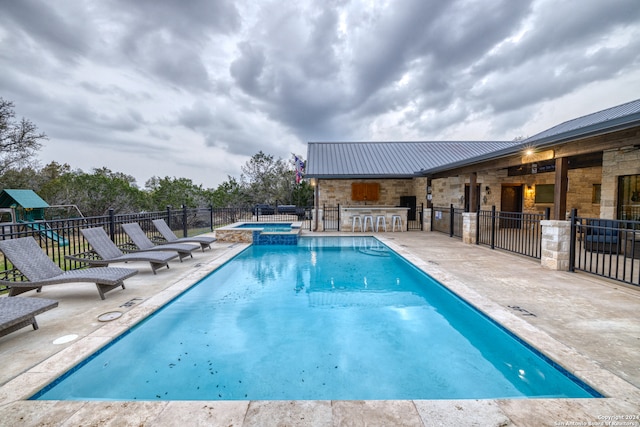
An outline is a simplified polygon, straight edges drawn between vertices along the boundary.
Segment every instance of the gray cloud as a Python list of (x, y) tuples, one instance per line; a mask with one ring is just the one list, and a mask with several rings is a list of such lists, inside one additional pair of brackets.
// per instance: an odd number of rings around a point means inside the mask
[[(46, 52), (51, 53), (63, 60), (78, 60), (90, 50), (94, 35), (87, 25), (87, 12), (80, 4), (74, 8), (72, 13), (61, 4), (56, 4), (34, 0), (25, 0), (21, 1), (3, 1), (0, 22), (4, 28), (10, 30), (14, 35), (13, 42), (18, 42), (22, 39), (42, 46), (46, 48), (42, 53)], [(28, 47), (28, 43), (22, 42), (21, 46)]]
[[(48, 134), (54, 150), (45, 150), (49, 159), (83, 168), (89, 160), (105, 162), (104, 166), (131, 174), (141, 173), (140, 164), (154, 162), (149, 168), (155, 175), (175, 176), (184, 171), (195, 181), (214, 186), (234, 170), (238, 176), (242, 162), (260, 150), (285, 158), (293, 151), (303, 155), (308, 140), (476, 138), (506, 139), (535, 133), (558, 122), (539, 123), (549, 105), (572, 102), (585, 109), (584, 114), (634, 99), (633, 91), (620, 82), (640, 82), (640, 11), (635, 0), (583, 0), (578, 8), (572, 2), (489, 0), (400, 0), (386, 3), (349, 0), (282, 2), (236, 0), (175, 2), (168, 0), (82, 0), (52, 3), (41, 0), (2, 1), (0, 20), (0, 96), (15, 102), (18, 115), (26, 115)], [(79, 144), (99, 150), (100, 158), (77, 155)], [(605, 96), (595, 96), (600, 84), (610, 88)], [(117, 160), (125, 150), (128, 161)], [(574, 116), (553, 118), (561, 122)]]

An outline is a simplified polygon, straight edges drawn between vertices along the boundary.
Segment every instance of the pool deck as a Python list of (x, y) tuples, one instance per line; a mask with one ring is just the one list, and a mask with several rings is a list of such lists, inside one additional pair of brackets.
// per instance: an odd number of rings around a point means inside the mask
[[(42, 293), (31, 292), (23, 295), (59, 300), (59, 307), (37, 316), (40, 329), (35, 331), (29, 327), (0, 338), (0, 425), (42, 426), (75, 425), (152, 426), (195, 425), (254, 426), (277, 425), (300, 426), (497, 426), (640, 425), (640, 289), (586, 274), (551, 271), (541, 268), (538, 261), (475, 245), (466, 245), (439, 232), (379, 233), (381, 240), (439, 281), (605, 395), (603, 399), (426, 400), (402, 401), (206, 401), (112, 402), (36, 401), (24, 400), (56, 377), (241, 251), (247, 244), (216, 242), (208, 252), (194, 252), (194, 259), (170, 263), (171, 268), (152, 274), (147, 263), (130, 263), (141, 272), (125, 282), (127, 289), (110, 291), (103, 302), (93, 284), (68, 284), (45, 287)], [(99, 322), (98, 316), (115, 310), (123, 315), (109, 322)], [(336, 233), (318, 233), (319, 236), (340, 235)]]

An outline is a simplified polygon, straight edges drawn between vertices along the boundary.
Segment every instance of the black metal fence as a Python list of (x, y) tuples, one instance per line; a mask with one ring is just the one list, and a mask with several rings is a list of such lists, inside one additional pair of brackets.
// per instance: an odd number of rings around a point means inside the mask
[(323, 231), (340, 231), (340, 204), (334, 207), (323, 205), (322, 215)]
[(406, 230), (409, 231), (422, 231), (424, 227), (423, 215), (424, 209), (424, 204), (421, 204), (420, 207), (413, 212), (410, 210), (407, 215), (407, 219)]
[(574, 209), (571, 214), (570, 263), (570, 271), (581, 271), (633, 285), (640, 286), (640, 221), (618, 220), (579, 217)]
[[(311, 230), (311, 208), (299, 208), (294, 212), (275, 212), (270, 215), (255, 215), (251, 208), (187, 208), (173, 209), (169, 206), (165, 211), (124, 214), (115, 214), (112, 210), (104, 216), (58, 219), (34, 222), (24, 222), (0, 224), (0, 240), (31, 236), (35, 238), (43, 249), (54, 262), (64, 270), (76, 269), (86, 267), (86, 263), (65, 259), (67, 255), (91, 256), (91, 249), (81, 233), (81, 229), (96, 227), (103, 227), (117, 246), (124, 250), (133, 249), (129, 242), (128, 236), (123, 232), (121, 225), (132, 222), (138, 223), (152, 241), (161, 242), (163, 238), (153, 225), (151, 220), (164, 219), (177, 236), (185, 236), (199, 234), (212, 231), (217, 228), (237, 222), (296, 221), (302, 222), (302, 228)], [(0, 255), (0, 279), (11, 280), (22, 279), (5, 257)], [(0, 291), (5, 288), (0, 284)]]
[(432, 207), (431, 230), (449, 234), (450, 237), (462, 238), (462, 215), (465, 209), (455, 208), (452, 204), (449, 208), (439, 207)]
[(493, 249), (500, 249), (539, 259), (541, 258), (541, 250), (542, 234), (541, 221), (549, 219), (551, 211), (547, 208), (543, 214), (497, 211), (494, 205), (490, 211), (482, 210), (477, 212), (478, 216), (476, 234), (476, 243), (489, 246)]
[[(542, 234), (540, 221), (549, 219), (549, 208), (542, 214), (496, 211), (495, 206), (489, 211), (477, 211), (476, 243), (489, 246), (493, 249), (500, 249), (539, 259), (541, 258), (541, 246)], [(462, 238), (463, 228), (463, 218), (464, 208), (455, 208), (452, 204), (449, 208), (439, 207), (432, 208), (431, 231), (436, 231), (448, 234), (451, 237)]]

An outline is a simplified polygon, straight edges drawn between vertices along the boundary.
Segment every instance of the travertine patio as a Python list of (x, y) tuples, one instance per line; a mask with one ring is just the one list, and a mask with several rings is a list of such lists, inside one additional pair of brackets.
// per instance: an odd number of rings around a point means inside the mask
[[(196, 252), (193, 259), (171, 263), (171, 268), (153, 275), (145, 264), (133, 265), (142, 272), (126, 282), (127, 289), (110, 292), (104, 302), (99, 299), (94, 288), (87, 285), (66, 285), (46, 288), (41, 294), (30, 293), (25, 295), (59, 300), (59, 307), (38, 316), (39, 330), (23, 329), (0, 339), (0, 425), (221, 425), (252, 426), (275, 425), (312, 425), (507, 426), (605, 425), (613, 419), (621, 425), (640, 425), (640, 290), (590, 275), (546, 270), (536, 261), (474, 245), (468, 245), (439, 233), (406, 232), (380, 234), (383, 241), (459, 295), (530, 343), (605, 395), (605, 399), (551, 399), (420, 401), (213, 401), (128, 402), (29, 401), (25, 399), (65, 371), (243, 249), (245, 244), (216, 243), (212, 251)], [(98, 321), (102, 313), (121, 311), (123, 316), (110, 322)]]

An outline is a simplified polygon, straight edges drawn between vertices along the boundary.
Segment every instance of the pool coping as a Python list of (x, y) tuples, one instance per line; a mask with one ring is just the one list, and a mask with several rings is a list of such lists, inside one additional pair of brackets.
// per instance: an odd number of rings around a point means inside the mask
[[(91, 419), (109, 413), (109, 419), (128, 413), (126, 424), (145, 419), (156, 424), (190, 416), (196, 411), (202, 419), (234, 420), (240, 424), (258, 420), (265, 411), (287, 419), (303, 414), (307, 421), (322, 425), (328, 420), (351, 419), (356, 414), (364, 419), (375, 414), (376, 419), (402, 420), (407, 415), (426, 424), (425, 419), (441, 419), (449, 421), (455, 419), (456, 411), (443, 411), (445, 407), (451, 408), (451, 401), (241, 401), (169, 401), (157, 402), (91, 401), (31, 401), (27, 399), (75, 365), (158, 309), (246, 248), (249, 244), (235, 244), (226, 256), (206, 262), (165, 289), (150, 297), (115, 320), (109, 322), (0, 387), (0, 412), (6, 414), (49, 414), (45, 419), (56, 414), (64, 421)], [(465, 285), (436, 264), (425, 261), (393, 240), (377, 234), (378, 239), (419, 269), (428, 274), (461, 298), (607, 397), (600, 399), (536, 399), (456, 400), (453, 407), (469, 416), (483, 414), (484, 419), (504, 422), (506, 408), (511, 415), (505, 419), (515, 421), (513, 413), (537, 414), (542, 420), (557, 422), (567, 419), (567, 414), (578, 415), (575, 419), (596, 422), (606, 416), (633, 414), (640, 397), (640, 389), (602, 367), (596, 362), (564, 344)]]

